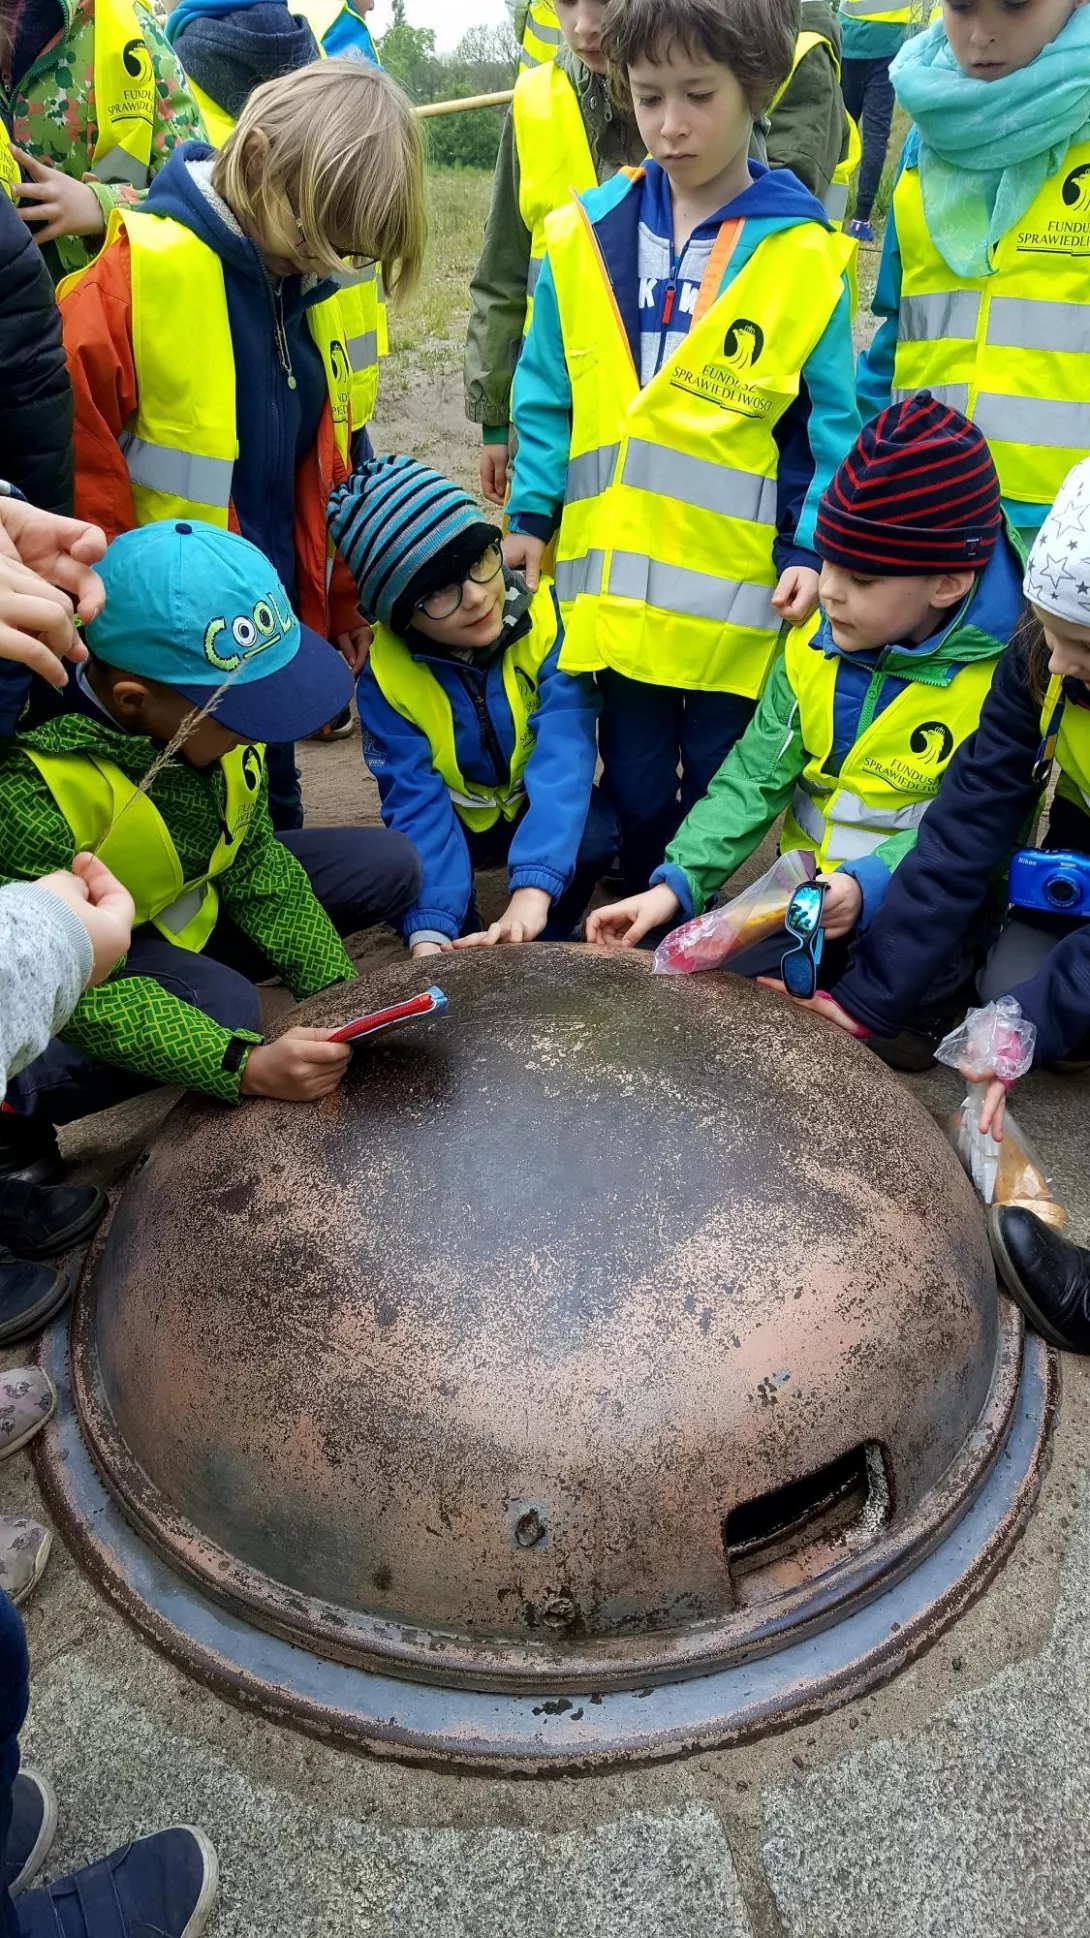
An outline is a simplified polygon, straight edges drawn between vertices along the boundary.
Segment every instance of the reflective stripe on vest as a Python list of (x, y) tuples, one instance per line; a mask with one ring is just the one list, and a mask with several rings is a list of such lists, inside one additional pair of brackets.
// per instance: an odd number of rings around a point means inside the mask
[(217, 919), (219, 900), (213, 880), (234, 861), (256, 809), (264, 763), (264, 748), (252, 745), (234, 749), (221, 761), (225, 782), (224, 830), (202, 876), (187, 883), (170, 829), (156, 806), (113, 762), (87, 752), (43, 753), (24, 743), (21, 750), (41, 774), (72, 833), (76, 851), (93, 849), (127, 887), (136, 905), (136, 927), (151, 921), (173, 944), (197, 952), (204, 948)]
[[(132, 296), (132, 336), (138, 395), (135, 419), (119, 440), (129, 472), (137, 525), (163, 519), (196, 518), (227, 529), (234, 461), (237, 455), (234, 358), (222, 268), (216, 253), (181, 223), (139, 211), (112, 212), (106, 246), (110, 246), (123, 223), (129, 240)], [(307, 310), (308, 325), (323, 360), (338, 452), (348, 470), (352, 378), (339, 299), (335, 296)]]
[(139, 189), (147, 186), (156, 107), (157, 89), (150, 51), (141, 31), (142, 6), (132, 0), (96, 0), (94, 15), (94, 96), (98, 130), (90, 170), (99, 181), (126, 184)]
[(918, 829), (956, 749), (975, 729), (998, 660), (968, 662), (946, 686), (910, 681), (859, 734), (836, 774), (829, 767), (835, 733), (834, 710), (839, 659), (811, 643), (821, 621), (818, 613), (806, 626), (792, 630), (786, 644), (786, 672), (799, 708), (799, 730), (808, 758), (785, 818), (780, 849), (804, 848), (816, 851), (823, 865), (832, 866), (872, 854), (893, 836)]
[(912, 6), (898, 5), (883, 7), (874, 0), (840, 0), (839, 12), (842, 17), (849, 19), (880, 22), (884, 24), (909, 24), (914, 16)]
[(4, 123), (0, 120), (0, 191), (6, 194), (10, 199), (14, 200), (13, 189), (21, 180), (20, 170), (12, 151), (9, 135)]
[[(1090, 709), (1082, 708), (1069, 701), (1063, 707), (1054, 757), (1060, 769), (1057, 792), (1080, 807), (1085, 813), (1090, 813)], [(1056, 707), (1062, 695), (1062, 679), (1058, 676), (1051, 679), (1042, 713), (1042, 733), (1047, 734)]]
[(596, 185), (597, 177), (577, 94), (567, 74), (551, 61), (519, 75), (512, 108), (513, 130), (519, 166), (519, 210), (532, 241), (527, 283), (527, 306), (524, 333), (530, 328), (532, 300), (545, 251), (545, 218), (575, 195), (584, 194)]
[(973, 419), (989, 442), (1005, 497), (1030, 504), (1050, 504), (1069, 469), (1090, 451), (1090, 325), (1086, 300), (1090, 264), (1090, 224), (1080, 212), (1080, 196), (1090, 175), (1090, 142), (1070, 147), (1059, 170), (1045, 182), (1031, 207), (993, 249), (994, 274), (974, 279), (958, 279), (937, 251), (926, 227), (917, 167), (903, 169), (894, 191), (894, 210), (902, 262), (902, 287), (893, 380), (894, 402), (924, 388)]
[[(780, 629), (770, 600), (777, 578), (773, 557), (779, 457), (774, 428), (798, 392), (801, 371), (836, 307), (854, 245), (815, 222), (765, 237), (648, 385), (641, 388), (593, 231), (581, 203), (569, 203), (546, 219), (546, 233), (572, 390), (572, 434), (555, 578), (566, 628), (560, 664), (573, 673), (608, 667), (643, 682), (757, 697)], [(807, 289), (807, 304), (796, 301), (799, 286)]]
[(503, 684), (515, 734), (509, 773), (504, 784), (489, 790), (467, 782), (458, 763), (453, 711), (445, 688), (426, 663), (413, 656), (403, 640), (381, 625), (376, 627), (369, 657), (369, 666), (388, 704), (425, 734), (431, 747), (433, 768), (441, 777), (460, 819), (474, 832), (484, 832), (500, 819), (514, 820), (526, 797), (523, 775), (536, 742), (531, 720), (537, 708), (539, 669), (554, 646), (557, 630), (556, 608), (551, 587), (542, 584), (531, 603), (531, 627), (504, 651), (502, 667)]
[(530, 0), (525, 17), (520, 53), (520, 64), (523, 69), (529, 70), (554, 60), (562, 41), (562, 34), (552, 0)]

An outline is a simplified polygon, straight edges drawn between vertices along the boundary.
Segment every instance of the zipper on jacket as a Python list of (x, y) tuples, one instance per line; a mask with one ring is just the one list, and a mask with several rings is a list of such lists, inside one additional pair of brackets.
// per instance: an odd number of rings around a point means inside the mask
[(485, 750), (493, 764), (496, 786), (501, 787), (506, 785), (510, 774), (510, 763), (506, 761), (487, 706), (487, 702), (478, 677), (462, 666), (457, 666), (456, 670), (474, 709)]

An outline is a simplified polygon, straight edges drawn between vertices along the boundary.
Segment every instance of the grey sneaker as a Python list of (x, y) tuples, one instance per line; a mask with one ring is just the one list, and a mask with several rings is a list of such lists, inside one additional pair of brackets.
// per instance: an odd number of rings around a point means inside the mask
[(0, 1587), (17, 1606), (25, 1599), (40, 1579), (48, 1560), (52, 1537), (48, 1530), (25, 1516), (2, 1516), (0, 1520)]
[(47, 1374), (36, 1366), (0, 1372), (0, 1460), (25, 1445), (40, 1429), (54, 1412), (57, 1398), (55, 1387)]

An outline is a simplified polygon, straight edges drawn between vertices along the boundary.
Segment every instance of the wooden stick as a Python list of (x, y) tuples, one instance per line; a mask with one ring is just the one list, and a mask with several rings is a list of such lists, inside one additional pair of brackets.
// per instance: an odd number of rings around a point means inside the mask
[(508, 105), (513, 99), (514, 89), (442, 102), (435, 102), (417, 106), (415, 112), (419, 118), (428, 118), (467, 111)]

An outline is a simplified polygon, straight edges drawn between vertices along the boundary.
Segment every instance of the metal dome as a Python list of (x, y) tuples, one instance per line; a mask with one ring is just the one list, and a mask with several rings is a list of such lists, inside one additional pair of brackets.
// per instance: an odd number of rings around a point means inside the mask
[[(879, 1593), (937, 1545), (983, 1483), (1011, 1421), (1019, 1375), (1021, 1329), (998, 1297), (978, 1204), (937, 1126), (864, 1048), (734, 977), (653, 978), (646, 957), (540, 945), (443, 960), (449, 1017), (359, 1052), (341, 1090), (316, 1108), (256, 1101), (234, 1114), (192, 1098), (177, 1107), (124, 1192), (76, 1319), (72, 1376), (81, 1420), (100, 1473), (138, 1531), (212, 1602), (311, 1651), (393, 1677), (481, 1690), (592, 1692), (675, 1681), (786, 1646)], [(334, 1027), (371, 1002), (413, 993), (426, 979), (414, 965), (312, 1001), (298, 1018)]]

